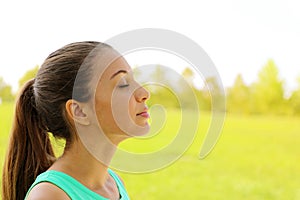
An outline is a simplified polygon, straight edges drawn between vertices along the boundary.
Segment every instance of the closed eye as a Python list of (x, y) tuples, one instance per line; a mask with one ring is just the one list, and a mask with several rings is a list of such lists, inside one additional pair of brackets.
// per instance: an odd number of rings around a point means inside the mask
[(120, 88), (124, 88), (129, 86), (129, 84), (125, 84), (123, 85), (119, 85), (118, 87)]
[(128, 87), (129, 85), (129, 84), (126, 79), (124, 75), (120, 80), (118, 86), (120, 88)]

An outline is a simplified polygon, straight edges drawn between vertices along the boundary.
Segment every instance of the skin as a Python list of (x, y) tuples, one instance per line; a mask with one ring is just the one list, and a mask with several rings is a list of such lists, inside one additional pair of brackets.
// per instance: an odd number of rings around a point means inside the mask
[[(149, 130), (147, 108), (145, 102), (149, 97), (149, 93), (134, 80), (131, 69), (126, 60), (115, 53), (110, 53), (110, 58), (116, 59), (104, 70), (100, 80), (94, 78), (90, 84), (95, 86), (95, 94), (91, 101), (84, 103), (71, 100), (67, 101), (65, 105), (69, 120), (73, 127), (75, 137), (66, 149), (64, 153), (49, 169), (63, 172), (71, 176), (80, 182), (89, 189), (108, 199), (119, 199), (119, 194), (117, 186), (114, 180), (107, 172), (108, 164), (111, 159), (118, 144), (127, 138), (143, 134)], [(50, 183), (45, 182), (37, 185), (32, 189), (28, 197), (29, 200), (70, 199), (60, 188)], [(98, 151), (106, 155), (105, 162), (99, 161), (86, 147), (85, 140), (90, 141), (97, 142)], [(97, 134), (102, 131), (109, 140), (97, 141)], [(93, 134), (86, 136), (88, 132)], [(107, 141), (111, 143), (107, 145)]]

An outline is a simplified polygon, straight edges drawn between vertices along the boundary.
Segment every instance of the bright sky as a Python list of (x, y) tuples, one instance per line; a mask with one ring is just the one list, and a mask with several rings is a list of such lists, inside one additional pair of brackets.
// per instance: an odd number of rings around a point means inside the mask
[[(285, 79), (288, 89), (296, 86), (296, 77), (300, 76), (300, 0), (254, 0), (250, 1), (236, 0), (185, 1), (161, 0), (142, 1), (138, 0), (118, 1), (114, 0), (106, 1), (95, 0), (75, 1), (66, 0), (20, 1), (11, 0), (0, 2), (0, 49), (1, 57), (0, 74), (6, 82), (12, 85), (16, 88), (20, 77), (28, 70), (37, 65), (41, 65), (48, 54), (66, 44), (74, 41), (91, 40), (104, 41), (120, 33), (140, 28), (160, 28), (172, 30), (183, 34), (198, 43), (207, 53), (216, 65), (225, 86), (231, 85), (237, 74), (241, 72), (247, 84), (253, 82), (258, 72), (268, 59), (273, 59), (279, 68), (281, 76)], [(137, 65), (145, 64), (141, 59), (137, 59), (135, 64), (133, 60), (130, 64)]]

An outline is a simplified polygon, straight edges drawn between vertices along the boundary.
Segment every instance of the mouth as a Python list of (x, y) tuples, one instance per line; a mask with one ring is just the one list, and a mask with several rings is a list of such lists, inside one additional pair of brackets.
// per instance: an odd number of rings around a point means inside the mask
[(145, 118), (150, 118), (150, 116), (147, 109), (144, 110), (144, 111), (137, 114), (135, 115), (138, 116)]

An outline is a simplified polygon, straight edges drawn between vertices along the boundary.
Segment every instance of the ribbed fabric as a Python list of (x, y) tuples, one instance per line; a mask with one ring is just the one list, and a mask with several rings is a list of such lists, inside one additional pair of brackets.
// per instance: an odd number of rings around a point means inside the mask
[[(32, 189), (33, 187), (42, 182), (47, 182), (51, 183), (55, 185), (61, 189), (73, 200), (107, 200), (109, 199), (103, 197), (96, 193), (92, 191), (72, 177), (62, 172), (57, 171), (53, 170), (49, 170), (39, 175), (29, 189), (25, 198), (26, 199), (29, 193)], [(129, 197), (124, 186), (122, 182), (116, 174), (110, 169), (108, 169), (109, 174), (112, 176), (116, 183), (119, 191), (120, 196), (120, 200), (129, 200)]]

